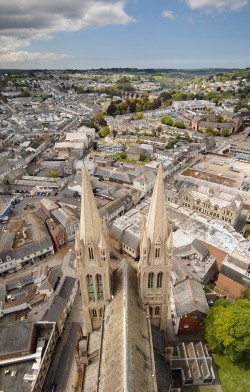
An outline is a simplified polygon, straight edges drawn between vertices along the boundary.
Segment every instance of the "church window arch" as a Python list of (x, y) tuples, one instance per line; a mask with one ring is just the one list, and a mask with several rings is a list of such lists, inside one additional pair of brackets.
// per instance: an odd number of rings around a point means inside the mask
[(160, 247), (156, 246), (155, 251), (155, 257), (158, 258), (160, 257)]
[(98, 300), (102, 300), (103, 298), (103, 285), (102, 276), (99, 274), (97, 274), (96, 277), (97, 288)]
[(155, 308), (155, 316), (159, 316), (160, 314), (160, 308), (161, 307), (157, 306)]
[(159, 238), (159, 236), (155, 244), (155, 257), (158, 258), (160, 257), (160, 254), (161, 242)]
[(152, 272), (151, 271), (148, 275), (148, 288), (151, 288), (149, 289), (153, 288), (154, 277), (154, 273)]
[(101, 257), (103, 261), (106, 261), (106, 252), (104, 248), (102, 251), (101, 249)]
[(91, 301), (95, 302), (95, 298), (94, 285), (93, 276), (89, 274), (87, 275), (87, 279), (88, 293), (90, 303)]
[(162, 286), (162, 279), (163, 273), (161, 272), (160, 271), (157, 275), (157, 288), (161, 288)]
[(151, 305), (149, 308), (149, 313), (152, 318), (153, 315), (153, 308)]
[(88, 251), (89, 259), (92, 260), (94, 259), (94, 253), (93, 246), (91, 240), (92, 239), (89, 239), (88, 244)]
[(93, 247), (90, 245), (88, 246), (89, 258), (91, 260), (95, 259), (94, 258)]

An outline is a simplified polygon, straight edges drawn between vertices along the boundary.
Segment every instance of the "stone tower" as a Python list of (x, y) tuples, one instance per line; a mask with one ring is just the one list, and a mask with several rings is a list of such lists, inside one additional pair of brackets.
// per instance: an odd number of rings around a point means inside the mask
[(89, 179), (86, 169), (83, 167), (82, 176), (82, 185), (81, 208), (80, 225), (76, 235), (76, 241), (75, 246), (77, 258), (77, 272), (79, 280), (83, 305), (84, 319), (84, 323), (86, 328), (86, 332), (91, 333), (96, 328), (100, 327), (104, 307), (109, 301), (111, 296), (110, 273), (110, 253), (108, 239), (108, 231), (105, 223), (100, 219)]
[(172, 252), (172, 228), (168, 220), (166, 207), (163, 174), (161, 166), (158, 171), (147, 220), (142, 222), (140, 249), (140, 257), (138, 269), (138, 274), (140, 294), (142, 301), (149, 306), (149, 311), (152, 324), (158, 326), (161, 330), (165, 330), (167, 325), (167, 313), (169, 301)]

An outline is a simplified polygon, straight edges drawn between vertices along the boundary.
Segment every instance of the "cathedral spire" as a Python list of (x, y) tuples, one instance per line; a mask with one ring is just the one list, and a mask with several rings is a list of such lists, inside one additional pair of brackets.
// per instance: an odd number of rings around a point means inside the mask
[(79, 279), (83, 305), (84, 320), (84, 324), (87, 332), (92, 332), (93, 329), (100, 327), (104, 309), (111, 297), (111, 284), (110, 255), (108, 237), (108, 231), (105, 222), (101, 222), (95, 201), (87, 171), (83, 167), (82, 174), (81, 216), (79, 229), (76, 233), (76, 241), (77, 271)]
[(169, 232), (168, 227), (168, 223), (166, 207), (165, 191), (164, 190), (163, 171), (160, 165), (158, 172), (154, 188), (147, 220), (146, 227), (147, 236), (152, 245), (158, 239), (163, 242), (167, 240)]
[(138, 276), (141, 300), (149, 307), (149, 312), (151, 323), (157, 326), (162, 330), (166, 329), (167, 321), (167, 312), (169, 300), (172, 253), (172, 237), (171, 228), (168, 219), (166, 207), (166, 202), (163, 177), (163, 171), (160, 165), (158, 172), (151, 201), (150, 207), (146, 224), (143, 222), (142, 227), (140, 253), (140, 259), (138, 267)]
[(92, 189), (87, 171), (85, 167), (83, 167), (82, 174), (82, 184), (81, 207), (80, 230), (80, 239), (86, 244), (90, 240), (95, 241), (93, 242), (98, 242), (101, 236), (102, 231), (102, 227), (101, 222), (94, 197)]

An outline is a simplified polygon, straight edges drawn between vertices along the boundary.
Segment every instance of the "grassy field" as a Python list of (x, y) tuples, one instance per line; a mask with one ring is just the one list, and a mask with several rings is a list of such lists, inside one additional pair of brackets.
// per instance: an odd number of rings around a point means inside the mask
[(246, 369), (241, 368), (236, 365), (232, 364), (227, 357), (218, 355), (214, 355), (214, 360), (216, 364), (223, 391), (224, 392), (250, 392), (250, 366)]

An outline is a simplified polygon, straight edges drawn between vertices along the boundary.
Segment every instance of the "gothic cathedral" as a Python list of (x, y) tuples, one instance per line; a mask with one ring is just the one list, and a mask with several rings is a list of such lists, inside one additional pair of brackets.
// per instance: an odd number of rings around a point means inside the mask
[[(79, 279), (83, 305), (85, 329), (89, 334), (95, 329), (100, 327), (105, 306), (111, 301), (111, 282), (110, 253), (107, 227), (100, 219), (87, 172), (83, 168), (80, 226), (76, 237), (77, 270)], [(151, 322), (162, 330), (166, 330), (167, 322), (167, 315), (169, 300), (171, 268), (172, 252), (172, 229), (167, 216), (162, 167), (159, 167), (147, 220), (143, 222), (141, 231), (140, 256), (137, 273), (140, 298), (147, 307)]]

